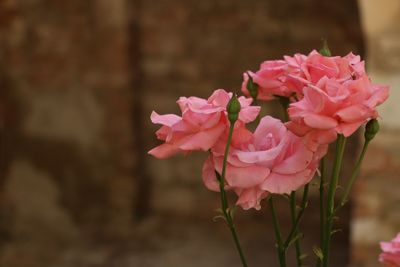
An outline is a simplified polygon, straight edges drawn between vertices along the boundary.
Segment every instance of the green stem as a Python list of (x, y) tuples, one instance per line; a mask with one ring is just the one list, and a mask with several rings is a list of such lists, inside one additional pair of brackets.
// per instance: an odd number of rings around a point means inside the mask
[(361, 165), (368, 147), (370, 140), (365, 140), (364, 143), (361, 153), (352, 172), (352, 174), (350, 178), (347, 186), (341, 200), (340, 207), (343, 207), (346, 203), (348, 200), (349, 195), (353, 185), (355, 181), (359, 174)]
[[(298, 227), (296, 227), (296, 220), (297, 216), (296, 207), (296, 193), (297, 192), (293, 191), (290, 196), (290, 202), (291, 214), (292, 226), (294, 230), (294, 235), (296, 236), (298, 233)], [(301, 253), (301, 249), (299, 239), (296, 239), (295, 244), (296, 256), (297, 260), (297, 264), (299, 267), (302, 266)]]
[[(293, 191), (290, 196), (290, 207), (292, 223), (292, 229), (284, 245), (285, 249), (287, 249), (294, 236), (296, 238), (295, 242), (296, 256), (298, 266), (302, 266), (302, 260), (301, 256), (302, 256), (300, 243), (300, 239), (297, 237), (299, 233), (298, 225), (303, 214), (307, 203), (308, 193), (308, 189), (309, 185), (307, 184), (304, 188), (303, 196), (303, 200), (299, 214), (297, 214), (296, 207), (296, 193), (297, 192)], [(278, 96), (278, 99), (282, 107), (284, 120), (285, 122), (289, 121), (289, 116), (287, 110), (290, 103), (289, 98)]]
[(229, 207), (225, 189), (224, 188), (225, 184), (225, 180), (226, 168), (229, 150), (232, 139), (233, 132), (234, 128), (234, 123), (231, 123), (227, 142), (225, 149), (225, 151), (223, 163), (221, 175), (219, 180), (219, 184), (221, 200), (221, 204), (223, 213), (230, 230), (233, 238), (242, 263), (243, 267), (247, 267), (248, 266), (243, 252), (240, 243), (233, 220)]
[(289, 116), (287, 110), (289, 106), (289, 98), (280, 96), (277, 96), (278, 99), (280, 103), (283, 110), (283, 112), (284, 122), (290, 121), (289, 120)]
[(276, 213), (273, 201), (273, 196), (271, 195), (269, 199), (269, 203), (271, 211), (275, 233), (275, 234), (277, 241), (277, 250), (279, 258), (280, 267), (286, 267), (286, 256), (285, 258), (286, 251), (283, 244), (282, 236), (279, 222)]
[[(298, 234), (298, 227), (303, 215), (307, 205), (308, 196), (309, 188), (309, 184), (306, 184), (304, 188), (301, 206), (300, 205), (300, 210), (295, 220), (294, 221), (291, 232), (289, 234), (284, 244), (285, 249), (287, 249), (294, 238), (296, 238), (296, 234)], [(298, 258), (298, 261), (302, 259)], [(298, 239), (296, 239), (296, 241), (297, 243)], [(301, 252), (300, 255), (301, 257)]]
[[(320, 196), (320, 246), (322, 250), (324, 240), (325, 226), (325, 218), (324, 199), (324, 186), (326, 173), (325, 158), (325, 157), (321, 159), (320, 166), (320, 171), (321, 173), (319, 190)], [(321, 266), (322, 261), (319, 257), (317, 260), (317, 267)]]
[(334, 161), (334, 165), (331, 179), (329, 187), (327, 204), (326, 217), (327, 223), (326, 225), (323, 246), (323, 267), (328, 267), (329, 257), (329, 249), (331, 238), (331, 233), (333, 224), (334, 206), (335, 205), (334, 200), (339, 178), (343, 157), (346, 139), (343, 135), (339, 135), (337, 140), (336, 151), (336, 156)]
[[(261, 117), (261, 110), (260, 111), (255, 120), (255, 124), (256, 126), (260, 123)], [(263, 106), (261, 106), (262, 104), (261, 102), (259, 103), (257, 99), (258, 98), (253, 98), (253, 100), (252, 105), (256, 106), (259, 105), (261, 109), (261, 107)]]
[(289, 121), (289, 117), (287, 112), (285, 109), (284, 116), (284, 120), (285, 122)]

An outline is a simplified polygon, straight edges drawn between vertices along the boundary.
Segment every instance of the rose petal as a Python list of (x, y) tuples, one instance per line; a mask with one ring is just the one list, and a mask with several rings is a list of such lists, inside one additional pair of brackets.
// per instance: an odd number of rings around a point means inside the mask
[(219, 187), (219, 183), (216, 176), (215, 171), (215, 169), (213, 163), (212, 156), (209, 156), (204, 163), (202, 170), (202, 178), (205, 185), (209, 190), (218, 192), (219, 191), (220, 191)]
[(336, 131), (341, 134), (342, 134), (346, 137), (347, 137), (353, 134), (365, 121), (366, 120), (362, 121), (361, 121), (353, 123), (341, 123), (337, 128), (336, 126)]
[(267, 191), (271, 193), (282, 194), (290, 194), (291, 192), (296, 190), (303, 185), (311, 181), (313, 174), (310, 170), (307, 169), (303, 171), (298, 173), (288, 175), (276, 173), (272, 172), (265, 181), (261, 184), (260, 188)]
[(304, 123), (308, 126), (317, 129), (330, 129), (335, 128), (338, 124), (338, 122), (334, 119), (330, 117), (322, 115), (314, 114), (308, 114), (304, 119)]
[(166, 143), (165, 143), (150, 150), (148, 153), (149, 154), (157, 158), (161, 159), (165, 159), (170, 157), (174, 155), (180, 151), (176, 146)]
[[(230, 187), (245, 188), (249, 188), (255, 186), (259, 184), (269, 175), (270, 171), (268, 168), (261, 166), (254, 165), (250, 165), (246, 167), (238, 167), (227, 163), (226, 171), (226, 175), (225, 179), (227, 183)], [(222, 172), (222, 167), (223, 159), (222, 157), (214, 158), (214, 162), (216, 170), (220, 173)]]
[(151, 119), (152, 123), (156, 124), (160, 124), (171, 127), (182, 119), (178, 116), (174, 114), (170, 114), (160, 115), (153, 111), (151, 114)]
[(261, 209), (260, 201), (268, 196), (268, 192), (266, 192), (255, 187), (253, 188), (246, 189), (244, 190), (240, 190), (239, 197), (236, 203), (236, 205), (240, 206), (245, 210), (252, 208), (259, 210)]
[(216, 125), (218, 126), (212, 128), (189, 135), (181, 139), (177, 145), (180, 149), (185, 150), (201, 150), (206, 151), (210, 149), (216, 142), (221, 135), (225, 130), (226, 129), (226, 125)]
[(368, 117), (370, 117), (372, 113), (371, 109), (365, 106), (360, 104), (356, 104), (345, 108), (340, 110), (335, 114), (340, 117), (340, 119), (344, 122), (352, 123), (353, 122), (365, 121)]
[(285, 153), (291, 156), (286, 158), (281, 162), (273, 167), (273, 172), (283, 174), (293, 174), (301, 171), (307, 168), (311, 162), (313, 157), (313, 152), (307, 148), (302, 142), (300, 138), (296, 138), (295, 144), (291, 146), (291, 150)]
[(239, 120), (245, 123), (248, 123), (254, 121), (257, 117), (261, 109), (261, 107), (257, 106), (249, 106), (251, 107), (242, 108), (239, 113)]

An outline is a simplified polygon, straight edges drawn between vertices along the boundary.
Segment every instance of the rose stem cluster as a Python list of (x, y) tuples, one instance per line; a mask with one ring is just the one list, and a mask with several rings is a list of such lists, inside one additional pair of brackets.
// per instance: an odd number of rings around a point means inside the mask
[[(372, 119), (367, 124), (365, 128), (364, 139), (364, 145), (357, 161), (352, 171), (352, 173), (344, 192), (339, 206), (335, 208), (334, 200), (339, 178), (343, 158), (346, 139), (343, 135), (339, 135), (336, 144), (336, 155), (335, 157), (332, 175), (329, 187), (326, 217), (323, 217), (323, 208), (321, 208), (321, 219), (324, 218), (324, 220), (321, 220), (322, 234), (321, 238), (322, 242), (322, 261), (323, 267), (328, 267), (329, 261), (329, 249), (332, 233), (333, 221), (337, 211), (346, 204), (352, 187), (356, 178), (359, 174), (360, 168), (369, 144), (379, 130), (379, 124), (376, 119)], [(323, 192), (323, 179), (321, 179), (321, 187), (320, 192)], [(323, 207), (323, 197), (321, 193), (321, 207)], [(317, 266), (321, 266), (321, 261), (318, 261)], [(321, 175), (322, 178), (325, 175)]]
[[(342, 163), (346, 142), (346, 138), (342, 135), (338, 135), (338, 139), (336, 141), (336, 148), (332, 174), (328, 190), (327, 208), (325, 213), (324, 204), (324, 187), (326, 172), (325, 157), (321, 159), (321, 176), (319, 192), (320, 192), (320, 216), (321, 238), (321, 254), (317, 262), (317, 267), (321, 266), (321, 262), (324, 267), (328, 267), (329, 263), (329, 257), (331, 237), (333, 233), (332, 229), (333, 227), (333, 222), (335, 215), (339, 208), (344, 206), (346, 203), (353, 184), (359, 173), (361, 165), (370, 142), (379, 130), (379, 125), (376, 119), (372, 119), (366, 125), (364, 137), (364, 144), (360, 155), (355, 165), (339, 206), (335, 209), (335, 195), (339, 180)], [(326, 40), (324, 40), (324, 46), (320, 51), (321, 55), (328, 56), (332, 56), (327, 44)]]
[[(290, 197), (290, 208), (292, 223), (293, 230), (296, 237), (295, 244), (297, 264), (299, 266), (303, 266), (303, 264), (302, 260), (303, 256), (301, 252), (300, 242), (300, 238), (298, 230), (298, 221), (296, 224), (296, 218), (297, 214), (296, 207), (297, 207), (296, 202), (296, 192), (292, 190)], [(289, 116), (287, 111), (290, 101), (288, 98), (284, 97), (280, 97), (278, 98), (280, 103), (283, 108), (284, 119), (285, 121), (289, 121)], [(307, 184), (304, 188), (303, 195), (303, 199), (301, 209), (299, 214), (301, 214), (302, 215), (306, 207), (307, 203), (309, 184)], [(299, 220), (301, 217), (300, 215)]]
[[(284, 244), (279, 245), (279, 241), (280, 237), (276, 234), (278, 244), (277, 244), (279, 256), (280, 264), (282, 266), (286, 266), (285, 258), (286, 252), (291, 243), (295, 243), (297, 266), (303, 266), (303, 258), (304, 256), (301, 252), (300, 237), (301, 239), (302, 235), (298, 229), (299, 223), (303, 215), (308, 203), (308, 198), (309, 184), (306, 184), (304, 187), (303, 195), (299, 213), (297, 213), (296, 195), (296, 191), (292, 191), (290, 195), (290, 212), (292, 224), (292, 228), (288, 237)], [(289, 116), (287, 110), (290, 102), (289, 98), (281, 96), (274, 96), (280, 101), (278, 102), (282, 105), (284, 121), (289, 121)], [(280, 225), (276, 226), (275, 222), (278, 222), (274, 209), (272, 195), (270, 198), (270, 206), (272, 214), (274, 221), (275, 232), (278, 233), (280, 230), (279, 226)]]
[[(299, 223), (304, 213), (306, 207), (308, 203), (308, 198), (309, 184), (306, 184), (304, 187), (303, 195), (299, 213), (297, 215), (296, 192), (292, 191), (290, 195), (290, 212), (292, 223), (292, 228), (287, 239), (283, 243), (282, 235), (278, 218), (275, 209), (273, 196), (269, 196), (269, 204), (271, 211), (271, 215), (273, 219), (273, 223), (275, 234), (277, 240), (277, 244), (276, 244), (279, 261), (281, 267), (286, 267), (286, 253), (289, 246), (294, 242), (295, 243), (297, 266), (303, 266), (303, 258), (304, 256), (301, 251), (300, 239), (302, 235), (298, 230)], [(254, 83), (254, 82), (251, 76), (249, 76), (249, 80), (246, 86), (250, 94), (253, 99), (253, 103), (256, 104), (257, 102), (258, 90), (258, 85)], [(289, 116), (287, 110), (290, 102), (289, 98), (281, 96), (275, 96), (279, 101), (282, 107), (283, 111), (283, 115), (284, 121), (289, 121)], [(259, 122), (259, 115), (257, 119), (257, 122)]]
[(222, 170), (220, 175), (216, 172), (219, 182), (220, 194), (222, 210), (223, 215), (230, 230), (232, 235), (242, 263), (243, 267), (247, 267), (248, 266), (243, 252), (241, 247), (234, 223), (233, 222), (232, 213), (229, 207), (225, 189), (225, 178), (227, 161), (229, 153), (229, 149), (231, 142), (234, 129), (234, 125), (238, 118), (241, 107), (236, 95), (233, 95), (229, 102), (227, 106), (228, 118), (230, 124), (228, 138), (227, 143), (225, 149)]
[[(308, 198), (309, 184), (306, 184), (304, 187), (303, 195), (299, 213), (297, 213), (296, 192), (292, 191), (290, 195), (290, 209), (292, 224), (292, 228), (285, 242), (283, 242), (282, 235), (278, 218), (275, 209), (273, 196), (269, 196), (269, 201), (275, 234), (277, 241), (276, 245), (279, 258), (280, 266), (285, 267), (286, 265), (286, 252), (289, 246), (294, 242), (295, 243), (297, 266), (303, 266), (303, 262), (302, 260), (304, 256), (301, 252), (300, 239), (302, 235), (298, 230), (299, 223), (303, 215), (308, 202), (307, 203)], [(247, 88), (250, 94), (253, 99), (253, 103), (257, 103), (258, 87), (254, 82), (251, 76), (249, 76), (249, 80), (247, 84)], [(289, 121), (289, 116), (287, 112), (288, 107), (290, 102), (289, 98), (281, 96), (275, 96), (279, 101), (283, 109), (283, 113), (284, 121)]]
[[(325, 157), (323, 157), (320, 162), (320, 184), (319, 188), (320, 198), (320, 245), (322, 255), (325, 255), (322, 251), (324, 247), (325, 243), (324, 244), (325, 236), (325, 226), (326, 222), (325, 218), (326, 214), (324, 206), (324, 201), (325, 197), (324, 196), (325, 190), (324, 190), (326, 174)], [(327, 40), (323, 39), (323, 46), (319, 51), (321, 55), (326, 56), (331, 56), (331, 53), (329, 48), (327, 44)], [(320, 267), (323, 257), (323, 256), (316, 255), (319, 256), (317, 260), (317, 267)]]

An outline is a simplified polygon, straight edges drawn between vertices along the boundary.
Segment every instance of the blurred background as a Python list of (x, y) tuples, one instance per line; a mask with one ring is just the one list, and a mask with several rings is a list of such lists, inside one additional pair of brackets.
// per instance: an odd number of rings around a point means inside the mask
[[(381, 108), (382, 131), (372, 143), (349, 206), (340, 212), (339, 231), (333, 238), (332, 266), (378, 267), (379, 241), (391, 239), (400, 229), (400, 104), (400, 93), (397, 89), (400, 83), (400, 0), (282, 0), (199, 0), (0, 0), (0, 267), (120, 267), (241, 266), (229, 233), (223, 222), (214, 223), (212, 219), (219, 204), (218, 194), (206, 190), (201, 181), (201, 167), (205, 155), (195, 153), (188, 158), (178, 156), (166, 161), (159, 161), (147, 155), (147, 151), (158, 144), (153, 132), (158, 128), (150, 123), (149, 112), (172, 113), (179, 111), (175, 102), (179, 96), (197, 95), (206, 98), (216, 87), (239, 91), (243, 70), (256, 69), (261, 61), (299, 52), (306, 53), (321, 47), (321, 37), (327, 38), (333, 55), (344, 55), (351, 51), (366, 58), (368, 70), (375, 81), (391, 85), (391, 97)], [(251, 266), (277, 266), (271, 220), (265, 204), (262, 212), (239, 211), (236, 219), (239, 233)], [(305, 234), (303, 250), (308, 254), (307, 265), (314, 266), (312, 248), (318, 245), (318, 205), (315, 186), (301, 227)], [(346, 173), (359, 152), (359, 141), (356, 135), (347, 148)], [(279, 201), (279, 216), (287, 232), (290, 225), (287, 200)], [(276, 103), (270, 102), (268, 112), (279, 115)]]

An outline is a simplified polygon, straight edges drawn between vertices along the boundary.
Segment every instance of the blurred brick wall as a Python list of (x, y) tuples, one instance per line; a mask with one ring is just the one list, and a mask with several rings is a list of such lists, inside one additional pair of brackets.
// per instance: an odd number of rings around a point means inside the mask
[(194, 212), (211, 217), (213, 207), (218, 205), (217, 195), (209, 192), (202, 186), (200, 176), (202, 157), (194, 153), (188, 161), (179, 157), (166, 161), (158, 161), (145, 155), (144, 151), (156, 145), (154, 134), (155, 126), (150, 125), (149, 114), (154, 109), (161, 113), (177, 112), (176, 99), (181, 95), (198, 95), (206, 98), (212, 90), (220, 87), (238, 91), (243, 71), (257, 68), (260, 61), (298, 52), (307, 52), (320, 46), (320, 37), (327, 37), (333, 53), (342, 55), (350, 51), (363, 54), (362, 39), (355, 1), (299, 1), (235, 0), (201, 1), (168, 0), (148, 1), (104, 0), (94, 1), (6, 0), (0, 2), (0, 102), (1, 166), (0, 227), (1, 241), (0, 266), (46, 266), (55, 260), (62, 249), (88, 238), (127, 236), (132, 229), (133, 211), (138, 209), (143, 216), (147, 209), (146, 198), (150, 197), (152, 212), (168, 212), (180, 215), (197, 216)]
[(84, 237), (104, 232), (108, 235), (115, 235), (131, 225), (134, 182), (132, 175), (135, 159), (132, 107), (135, 91), (131, 84), (132, 69), (129, 48), (132, 36), (128, 34), (128, 20), (125, 1), (83, 1), (79, 0), (57, 1), (36, 0), (32, 1), (0, 1), (0, 53), (1, 145), (2, 158), (1, 181), (1, 210), (2, 248), (0, 258), (0, 266), (41, 266), (52, 259), (61, 248)]

